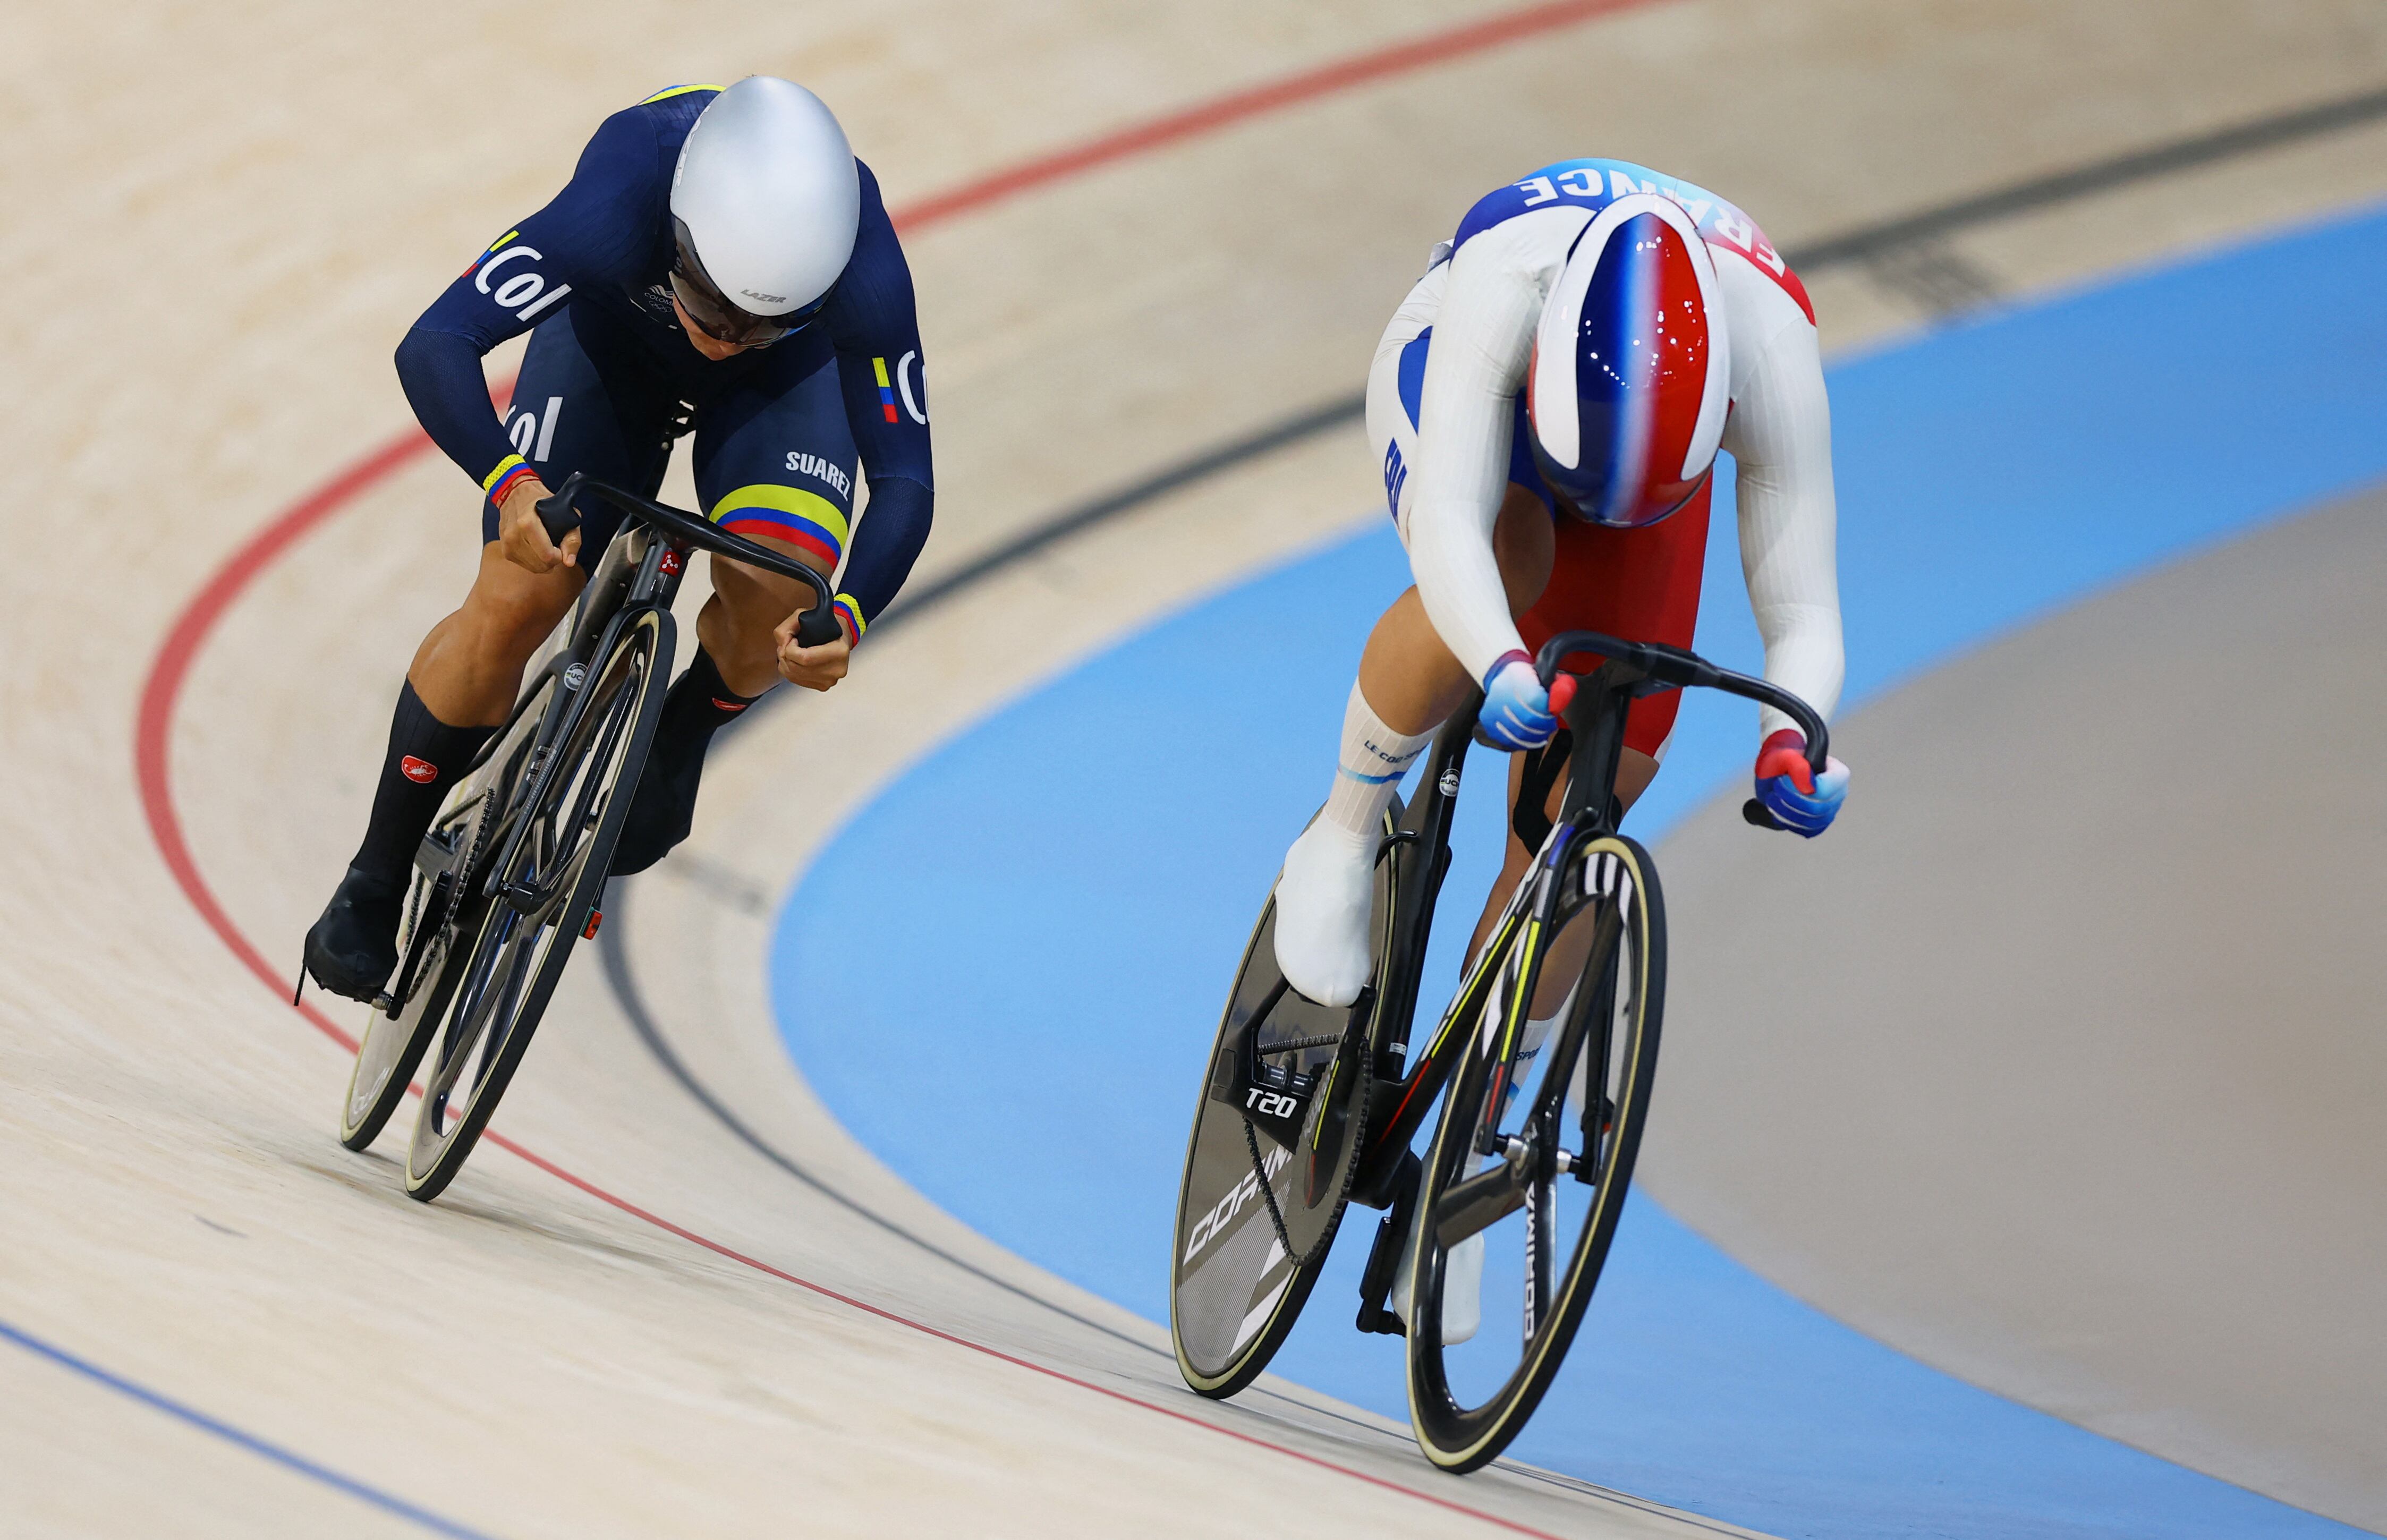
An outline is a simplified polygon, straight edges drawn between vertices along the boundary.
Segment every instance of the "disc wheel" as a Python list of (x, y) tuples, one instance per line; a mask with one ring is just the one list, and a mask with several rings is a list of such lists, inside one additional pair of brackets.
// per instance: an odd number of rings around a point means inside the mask
[(540, 685), (540, 696), (516, 715), (515, 725), (485, 759), (481, 769), (460, 783), (432, 824), (428, 838), (447, 848), (452, 869), (439, 880), (414, 870), (400, 943), (400, 968), (391, 989), (398, 1009), (370, 1008), (342, 1107), (340, 1142), (359, 1152), (372, 1145), (410, 1089), (410, 1078), (432, 1041), (455, 985), (464, 953), (455, 945), (459, 935), (475, 931), (481, 915), (476, 886), (465, 877), (486, 857), (488, 841), (554, 683), (550, 677)]
[(1500, 970), (1472, 1031), (1424, 1165), (1408, 1259), (1414, 1281), (1408, 1338), (1408, 1395), (1414, 1431), (1423, 1453), (1439, 1467), (1462, 1473), (1492, 1461), (1521, 1431), (1557, 1373), (1591, 1297), (1616, 1230), (1648, 1112), (1661, 1026), (1666, 957), (1661, 896), (1647, 852), (1628, 838), (1585, 839), (1561, 865), (1549, 922), (1521, 926), (1491, 966)]
[(426, 1203), (443, 1192), (467, 1159), (520, 1063), (573, 948), (594, 915), (638, 776), (650, 750), (666, 687), (675, 628), (667, 612), (640, 612), (617, 637), (600, 666), (589, 671), (588, 697), (576, 724), (558, 741), (552, 771), (542, 778), (526, 771), (514, 797), (538, 799), (509, 814), (498, 836), (509, 839), (517, 819), (526, 824), (509, 866), (494, 875), (498, 891), (482, 902), (446, 1005), (439, 1049), (415, 1124), (406, 1173), (409, 1194)]
[[(1247, 943), (1197, 1096), (1177, 1210), (1171, 1297), (1171, 1332), (1181, 1372), (1190, 1388), (1213, 1399), (1231, 1396), (1261, 1373), (1297, 1319), (1331, 1248), (1364, 1140), (1363, 1113), (1368, 1089), (1365, 1012), (1383, 991), (1373, 989), (1351, 1008), (1324, 1007), (1290, 989), (1275, 963), (1275, 900), (1270, 896)], [(1412, 847), (1396, 843), (1377, 865), (1373, 921), (1380, 976), (1401, 864)], [(1386, 833), (1397, 827), (1398, 805), (1386, 816)]]

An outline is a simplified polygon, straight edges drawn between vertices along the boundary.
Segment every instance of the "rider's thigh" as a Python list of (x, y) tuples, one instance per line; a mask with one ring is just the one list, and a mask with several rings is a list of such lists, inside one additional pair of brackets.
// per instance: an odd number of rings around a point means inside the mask
[(1523, 615), (1540, 598), (1551, 579), (1558, 536), (1548, 506), (1531, 488), (1513, 482), (1508, 486), (1495, 525), (1493, 546), (1512, 617)]
[[(1502, 869), (1493, 884), (1471, 944), (1470, 958), (1480, 946), (1538, 852), (1528, 848), (1514, 831), (1514, 813), (1522, 790), (1527, 754), (1511, 753), (1505, 802), (1511, 815), (1504, 823), (1504, 853)], [(1630, 809), (1657, 775), (1659, 762), (1652, 754), (1628, 747), (1623, 751), (1613, 789), (1623, 809)], [(1557, 821), (1566, 788), (1563, 775), (1552, 782), (1545, 801), (1544, 814), (1553, 822)]]
[(458, 615), (474, 648), (495, 661), (516, 666), (525, 662), (570, 609), (587, 578), (581, 566), (559, 567), (547, 573), (533, 573), (505, 558), (501, 546), (492, 543), (484, 546), (474, 582)]
[[(676, 391), (642, 346), (604, 317), (567, 307), (535, 328), (504, 418), (505, 429), (516, 451), (551, 489), (575, 472), (650, 497), (659, 486), (669, 456), (670, 428), (677, 405)], [(582, 516), (582, 563), (591, 566), (612, 538), (621, 515), (609, 505), (587, 499), (577, 507)], [(498, 539), (498, 509), (484, 499), (483, 541)]]
[[(825, 335), (802, 332), (774, 347), (755, 370), (718, 398), (700, 405), (694, 466), (700, 501), (708, 517), (724, 528), (776, 548), (824, 574), (834, 571), (849, 541), (859, 459), (840, 387), (839, 360)], [(739, 629), (774, 626), (809, 600), (801, 584), (716, 557), (713, 565), (713, 584)]]

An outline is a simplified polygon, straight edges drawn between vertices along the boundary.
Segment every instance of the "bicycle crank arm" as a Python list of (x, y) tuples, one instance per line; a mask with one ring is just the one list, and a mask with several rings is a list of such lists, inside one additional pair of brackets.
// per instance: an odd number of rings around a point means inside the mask
[(1437, 1243), (1446, 1251), (1525, 1206), (1529, 1186), (1520, 1167), (1504, 1160), (1477, 1175), (1452, 1185), (1433, 1210), (1434, 1233)]

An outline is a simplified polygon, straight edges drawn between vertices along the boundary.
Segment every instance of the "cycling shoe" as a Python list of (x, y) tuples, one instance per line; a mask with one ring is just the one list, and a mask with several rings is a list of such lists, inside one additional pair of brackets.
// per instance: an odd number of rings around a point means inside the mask
[(398, 963), (397, 934), (401, 918), (408, 877), (388, 878), (351, 866), (305, 940), (305, 969), (326, 991), (368, 1004), (380, 993)]
[(709, 735), (675, 742), (669, 734), (659, 733), (632, 800), (611, 865), (612, 875), (625, 876), (647, 870), (689, 835)]
[[(1486, 1244), (1484, 1234), (1471, 1235), (1451, 1249), (1446, 1260), (1440, 1312), (1440, 1341), (1446, 1346), (1470, 1341), (1480, 1329), (1482, 1284)], [(1414, 1252), (1405, 1237), (1389, 1300), (1407, 1330), (1413, 1332)]]
[(1346, 1006), (1355, 1002), (1372, 974), (1370, 932), (1376, 839), (1353, 834), (1321, 817), (1311, 824), (1289, 849), (1276, 890), (1275, 945), (1278, 964), (1286, 979), (1304, 995), (1327, 1006)]

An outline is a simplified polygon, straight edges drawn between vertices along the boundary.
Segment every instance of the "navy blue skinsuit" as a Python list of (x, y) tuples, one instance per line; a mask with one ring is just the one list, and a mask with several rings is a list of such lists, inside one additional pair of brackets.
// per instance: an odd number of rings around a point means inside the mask
[[(872, 172), (858, 161), (862, 218), (853, 254), (820, 314), (807, 326), (774, 344), (714, 363), (697, 352), (675, 317), (666, 278), (674, 249), (668, 190), (683, 140), (716, 88), (676, 87), (607, 118), (587, 146), (566, 188), (475, 259), (413, 325), (395, 356), (401, 384), (426, 433), (484, 489), (484, 540), (496, 538), (496, 501), (532, 468), (550, 486), (575, 470), (652, 495), (683, 420), (693, 421), (695, 478), (704, 512), (726, 528), (792, 540), (835, 563), (843, 557), (838, 608), (855, 636), (894, 598), (928, 536), (933, 506), (930, 439), (911, 276)], [(481, 359), (501, 340), (535, 328), (503, 422), (491, 412)], [(584, 508), (584, 549), (595, 553), (611, 536), (616, 516), (594, 502)], [(856, 471), (867, 477), (869, 505), (857, 528), (853, 509)]]

